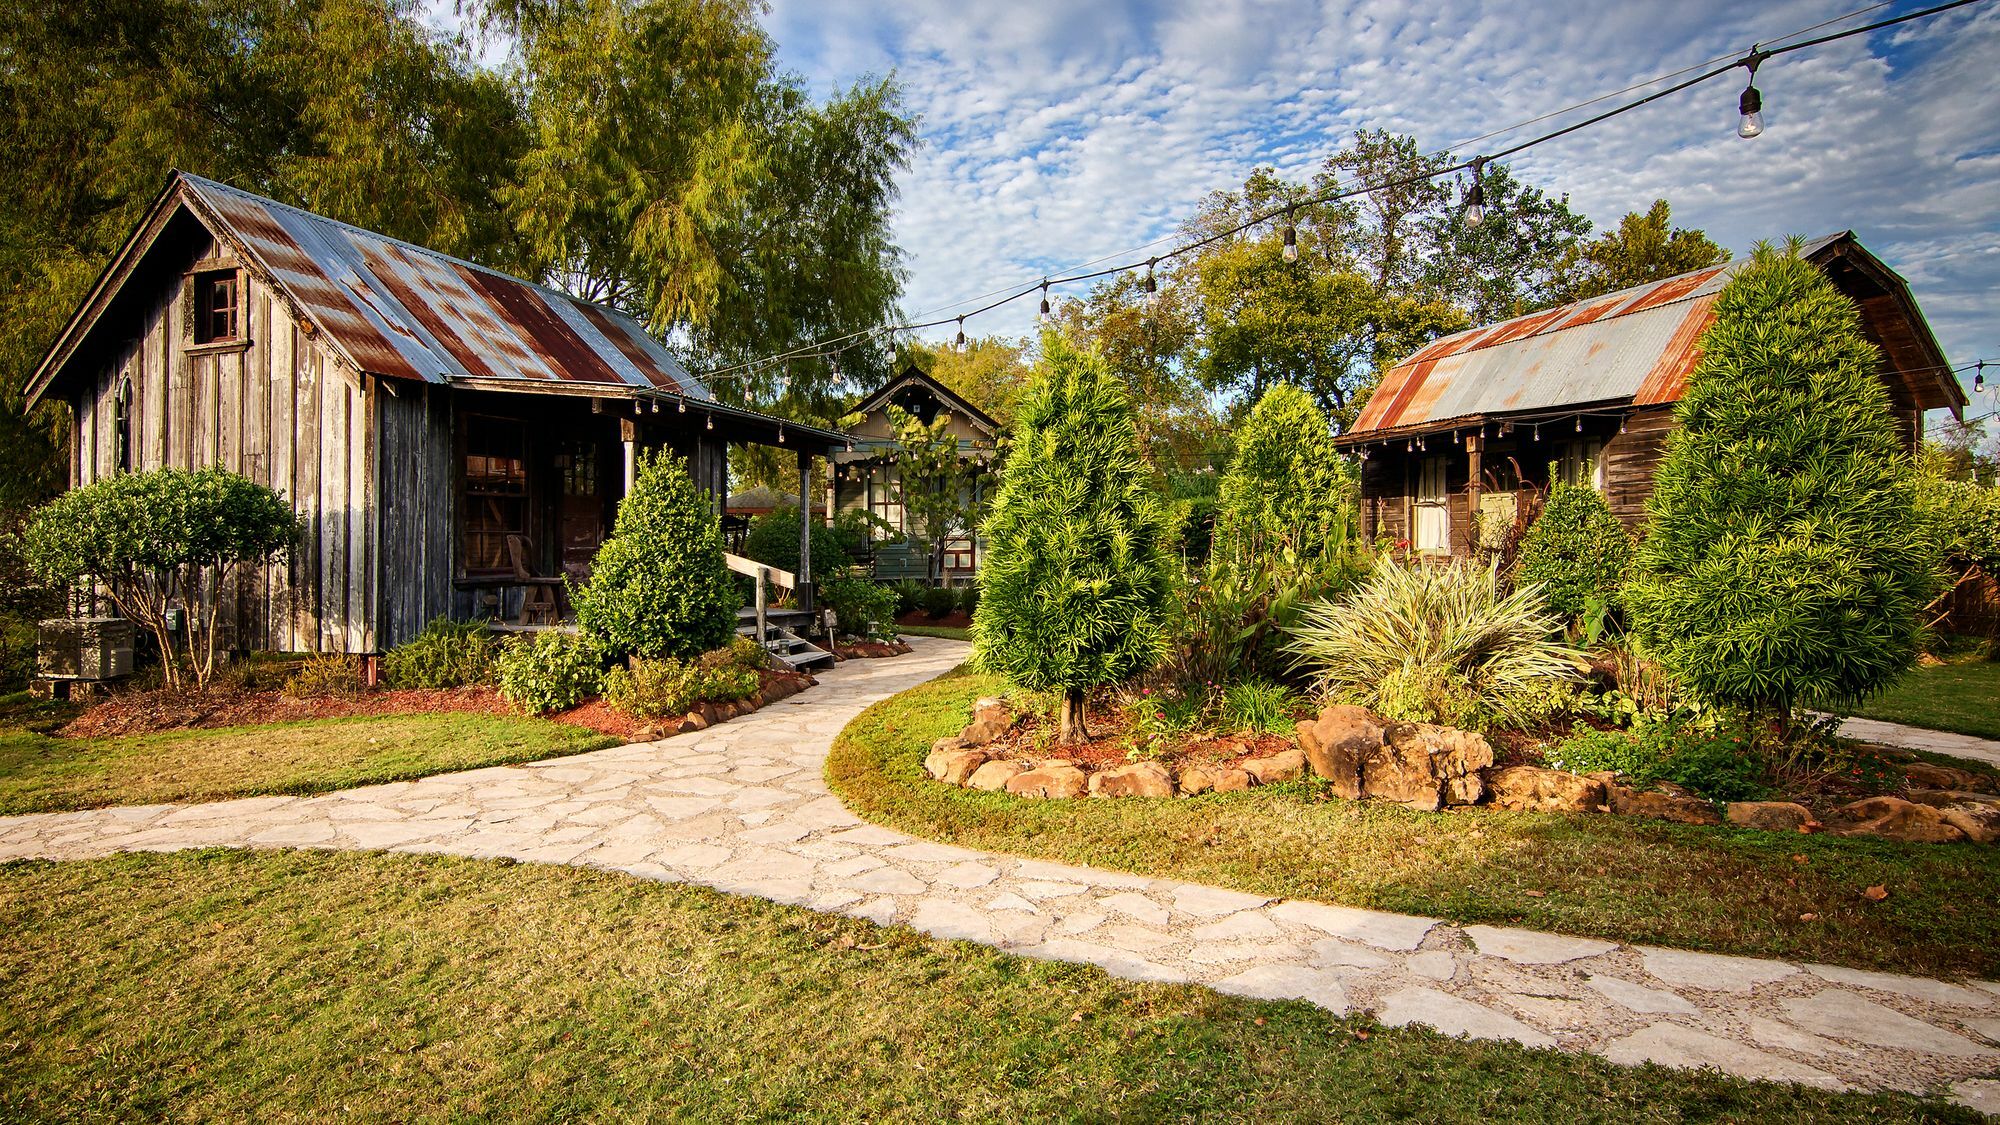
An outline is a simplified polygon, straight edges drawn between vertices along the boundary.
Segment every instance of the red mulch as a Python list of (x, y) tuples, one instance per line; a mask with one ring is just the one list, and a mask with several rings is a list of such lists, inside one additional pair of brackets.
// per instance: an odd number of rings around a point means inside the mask
[[(1024, 716), (990, 748), (1006, 751), (1010, 756), (1031, 760), (1054, 758), (1070, 760), (1088, 772), (1128, 765), (1135, 743), (1130, 715), (1124, 708), (1101, 699), (1093, 700), (1087, 719), (1090, 741), (1062, 746), (1048, 736), (1038, 748), (1037, 733), (1057, 720), (1034, 715)], [(1295, 740), (1285, 735), (1247, 731), (1224, 735), (1186, 738), (1166, 748), (1163, 757), (1181, 766), (1197, 763), (1237, 766), (1244, 760), (1272, 755), (1295, 746)]]
[(912, 651), (911, 646), (900, 642), (893, 644), (875, 641), (857, 641), (850, 644), (835, 642), (832, 649), (835, 656), (842, 660), (862, 658), (885, 658), (906, 654)]
[(954, 610), (942, 617), (934, 617), (920, 609), (899, 615), (896, 619), (897, 624), (912, 626), (927, 627), (970, 628), (971, 616), (962, 610)]
[[(56, 737), (71, 738), (135, 735), (169, 730), (208, 729), (315, 719), (444, 713), (521, 714), (487, 685), (444, 690), (374, 689), (352, 696), (291, 697), (276, 691), (232, 691), (217, 689), (199, 695), (160, 690), (124, 692), (94, 705), (56, 732)], [(617, 712), (595, 697), (571, 709), (550, 715), (549, 719), (629, 741), (657, 739), (672, 730), (672, 720), (642, 720)], [(815, 681), (801, 672), (768, 670), (761, 673), (763, 689), (780, 680), (796, 681), (801, 688)]]

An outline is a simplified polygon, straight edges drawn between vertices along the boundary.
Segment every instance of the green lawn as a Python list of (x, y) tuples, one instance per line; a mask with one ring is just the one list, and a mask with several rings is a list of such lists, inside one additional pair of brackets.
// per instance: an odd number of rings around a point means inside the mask
[(0, 815), (85, 808), (108, 805), (211, 800), (260, 794), (300, 794), (419, 777), (447, 771), (536, 760), (613, 745), (617, 740), (582, 728), (538, 719), (496, 715), (449, 713), (318, 720), (101, 738), (59, 739), (24, 729), (0, 727)]
[[(971, 699), (1002, 689), (996, 678), (958, 673), (913, 689), (864, 711), (837, 740), (827, 768), (828, 781), (858, 815), (915, 834), (960, 845), (1197, 881), (1260, 893), (1611, 939), (1946, 976), (1999, 977), (2000, 847), (1934, 846), (1696, 827), (1597, 815), (1558, 815), (1462, 809), (1435, 815), (1329, 797), (1312, 781), (1188, 799), (1040, 801), (945, 787), (925, 778), (920, 763), (931, 742), (966, 723)], [(1877, 883), (1889, 891), (1885, 902), (1869, 902), (1862, 892)]]
[(543, 1120), (1094, 1121), (1174, 1119), (1364, 1121), (1977, 1121), (1968, 1111), (1898, 1095), (1841, 1095), (1654, 1068), (1624, 1069), (1587, 1057), (1373, 1027), (1307, 1005), (1227, 999), (1200, 987), (1121, 983), (1092, 968), (1044, 962), (755, 900), (579, 869), (434, 857), (214, 851), (0, 867), (0, 1117), (6, 1120), (401, 1121)]
[(1871, 699), (1853, 713), (1861, 717), (1890, 721), (1914, 726), (2000, 739), (2000, 662), (1985, 662), (1946, 664), (1915, 669), (1893, 687)]
[(900, 634), (956, 640), (969, 641), (971, 637), (969, 629), (940, 626), (897, 625), (896, 629)]

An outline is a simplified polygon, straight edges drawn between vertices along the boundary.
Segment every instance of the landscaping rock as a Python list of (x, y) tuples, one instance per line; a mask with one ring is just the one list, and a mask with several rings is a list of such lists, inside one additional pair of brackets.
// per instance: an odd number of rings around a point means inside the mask
[(985, 791), (999, 791), (1005, 789), (1008, 783), (1016, 777), (1029, 771), (1030, 767), (1026, 763), (1014, 760), (998, 759), (988, 761), (972, 773), (965, 783), (968, 788)]
[(967, 746), (982, 746), (1004, 735), (1012, 727), (1013, 717), (1003, 700), (996, 697), (985, 697), (976, 701), (973, 708), (973, 721), (957, 736)]
[(1762, 801), (1758, 802), (1730, 802), (1725, 807), (1725, 817), (1728, 823), (1736, 826), (1774, 832), (1795, 832), (1810, 831), (1819, 827), (1819, 823), (1809, 809), (1794, 802)]
[(1966, 833), (1945, 819), (1939, 809), (1894, 797), (1880, 796), (1853, 802), (1835, 811), (1829, 819), (1834, 834), (1844, 836), (1874, 836), (1905, 842), (1934, 843), (1955, 842), (1966, 838)]
[(699, 713), (691, 713), (678, 720), (677, 727), (677, 733), (690, 733), (706, 729), (709, 725), (708, 721)]
[(1514, 766), (1482, 772), (1483, 782), (1495, 808), (1525, 811), (1558, 812), (1597, 812), (1606, 805), (1608, 799), (1605, 785), (1602, 781), (1556, 770), (1530, 766)]
[(992, 759), (994, 755), (983, 749), (957, 750), (946, 754), (942, 763), (942, 772), (936, 778), (943, 783), (956, 786), (963, 786), (973, 773)]
[(966, 745), (956, 737), (937, 739), (925, 760), (925, 771), (933, 778), (940, 778), (944, 775), (946, 762), (949, 755), (967, 749)]
[(1233, 792), (1244, 791), (1251, 787), (1253, 779), (1247, 771), (1220, 765), (1208, 764), (1188, 766), (1181, 771), (1179, 779), (1179, 790), (1182, 795), (1193, 795), (1205, 792)]
[(1108, 798), (1125, 797), (1172, 797), (1175, 791), (1174, 779), (1165, 766), (1157, 762), (1144, 761), (1095, 773), (1089, 776), (1088, 789), (1091, 796)]
[(1387, 799), (1421, 811), (1434, 811), (1444, 805), (1477, 803), (1485, 789), (1479, 772), (1494, 763), (1492, 747), (1477, 733), (1423, 723), (1393, 723), (1384, 729), (1384, 742), (1362, 766), (1362, 795)]
[(1362, 797), (1362, 765), (1379, 750), (1383, 742), (1383, 728), (1366, 708), (1349, 705), (1329, 705), (1314, 720), (1298, 722), (1295, 727), (1301, 749), (1315, 774), (1327, 780), (1336, 794), (1349, 800)]
[(1612, 811), (1619, 815), (1658, 819), (1693, 825), (1719, 825), (1722, 821), (1713, 804), (1676, 788), (1670, 790), (1664, 786), (1659, 791), (1640, 791), (1613, 782), (1607, 787)]
[(1084, 772), (1067, 763), (1047, 762), (1039, 768), (1021, 773), (1004, 783), (1006, 791), (1019, 796), (1054, 799), (1068, 799), (1082, 796), (1087, 790), (1088, 780)]
[(1993, 793), (1995, 786), (1986, 775), (1959, 768), (1923, 762), (1912, 762), (1902, 766), (1902, 772), (1913, 787), (1926, 789), (1966, 791)]
[(1294, 748), (1267, 757), (1251, 759), (1242, 763), (1242, 769), (1260, 785), (1297, 779), (1303, 775), (1306, 765), (1306, 759), (1302, 750)]
[(1938, 809), (1942, 817), (1976, 843), (1990, 844), (2000, 840), (2000, 797), (1979, 793), (1954, 790), (1916, 790), (1907, 795), (1910, 801)]

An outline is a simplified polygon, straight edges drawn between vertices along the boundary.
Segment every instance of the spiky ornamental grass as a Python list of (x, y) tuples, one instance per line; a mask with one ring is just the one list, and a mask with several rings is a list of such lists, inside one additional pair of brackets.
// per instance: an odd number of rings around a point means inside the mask
[(1648, 533), (1637, 554), (1637, 576), (1624, 590), (1635, 634), (1644, 651), (1702, 696), (1788, 720), (1796, 705), (1852, 702), (1889, 684), (1912, 666), (1921, 635), (1918, 614), (1939, 583), (1938, 562), (1914, 515), (1910, 465), (1856, 309), (1791, 243), (1783, 252), (1766, 245), (1716, 299), (1714, 322), (1701, 339), (1702, 356), (1681, 402), (1648, 508)]
[(1358, 704), (1392, 719), (1466, 725), (1490, 716), (1518, 718), (1540, 692), (1575, 680), (1584, 654), (1552, 638), (1562, 629), (1561, 619), (1546, 610), (1539, 588), (1529, 584), (1503, 596), (1495, 568), (1465, 563), (1408, 567), (1385, 557), (1361, 588), (1345, 600), (1321, 602), (1307, 609), (1288, 646), (1329, 699)]
[(1042, 361), (1017, 413), (1016, 432), (997, 497), (981, 532), (990, 546), (977, 580), (982, 594), (972, 629), (977, 663), (1024, 688), (1063, 692), (1062, 738), (1082, 737), (1084, 699), (1089, 688), (1122, 680), (1154, 664), (1165, 648), (1164, 609), (1171, 585), (1164, 510), (1153, 492), (1126, 391), (1095, 352), (1080, 350), (1056, 332), (1044, 337)]

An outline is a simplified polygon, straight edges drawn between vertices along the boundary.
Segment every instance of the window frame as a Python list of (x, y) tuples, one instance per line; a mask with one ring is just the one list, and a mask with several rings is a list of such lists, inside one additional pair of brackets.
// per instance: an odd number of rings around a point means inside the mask
[[(202, 262), (189, 275), (188, 341), (195, 347), (225, 348), (247, 343), (244, 276), (241, 267), (225, 262)], [(228, 297), (226, 305), (213, 299), (214, 287), (227, 285)], [(227, 334), (216, 332), (215, 318), (227, 316)]]

